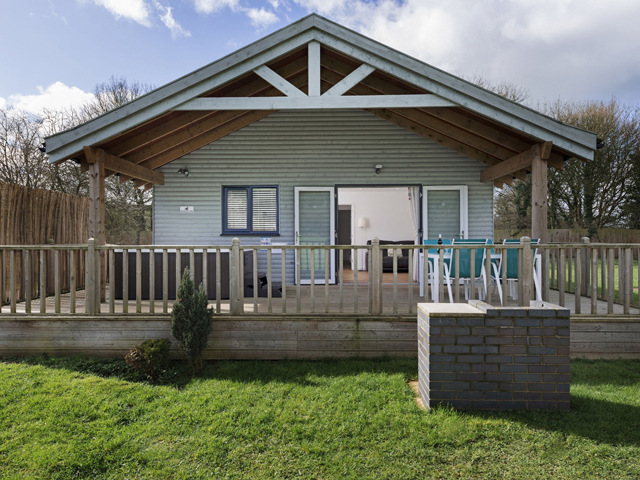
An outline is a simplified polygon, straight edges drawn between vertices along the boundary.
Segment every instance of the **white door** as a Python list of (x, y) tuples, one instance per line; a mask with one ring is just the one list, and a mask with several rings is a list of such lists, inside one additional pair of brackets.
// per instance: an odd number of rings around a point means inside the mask
[[(335, 203), (333, 187), (295, 187), (295, 245), (335, 245)], [(311, 284), (311, 251), (306, 249), (296, 255), (296, 262), (300, 261), (300, 279), (296, 278), (296, 282)], [(313, 261), (314, 267), (314, 284), (325, 284), (325, 250), (321, 247), (314, 251)], [(335, 251), (331, 249), (329, 261), (329, 283), (335, 283)]]
[(468, 238), (468, 197), (467, 186), (424, 186), (423, 191), (423, 239), (438, 239), (440, 234), (445, 239), (461, 239)]

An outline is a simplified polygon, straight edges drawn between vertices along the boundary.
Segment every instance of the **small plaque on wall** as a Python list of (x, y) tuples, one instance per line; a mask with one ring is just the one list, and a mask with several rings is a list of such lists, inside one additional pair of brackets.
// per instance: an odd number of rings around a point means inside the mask
[(180, 209), (180, 213), (194, 213), (195, 211), (194, 206), (181, 206)]

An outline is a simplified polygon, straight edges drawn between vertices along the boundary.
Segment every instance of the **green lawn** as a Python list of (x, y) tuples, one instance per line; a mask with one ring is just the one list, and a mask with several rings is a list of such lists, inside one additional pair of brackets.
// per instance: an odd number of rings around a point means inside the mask
[[(631, 301), (632, 305), (637, 305), (638, 301), (638, 260), (633, 260), (633, 295)], [(614, 301), (622, 303), (623, 299), (620, 298), (619, 288), (618, 265), (618, 259), (615, 259), (614, 264)], [(602, 265), (600, 257), (598, 260), (598, 296), (602, 297), (603, 294), (601, 276)], [(575, 272), (575, 265), (572, 261), (572, 282), (570, 291), (574, 292)], [(568, 288), (568, 282), (567, 284), (569, 266), (566, 264), (565, 271), (565, 283)], [(557, 270), (555, 273), (555, 283), (551, 284), (551, 288), (558, 288)], [(604, 272), (608, 275), (607, 265)], [(556, 270), (559, 268), (556, 262)], [(607, 285), (608, 288), (608, 279), (606, 279)], [(550, 273), (550, 280), (551, 278), (551, 271)]]
[(571, 412), (457, 412), (449, 409), (419, 410), (407, 381), (417, 377), (416, 360), (356, 360), (313, 362), (209, 362), (202, 378), (190, 380), (178, 364), (168, 371), (161, 385), (153, 386), (129, 373), (124, 362), (71, 358), (35, 358), (0, 361), (0, 478), (364, 478), (467, 479), (471, 478), (576, 479), (640, 479), (640, 361), (572, 361)]

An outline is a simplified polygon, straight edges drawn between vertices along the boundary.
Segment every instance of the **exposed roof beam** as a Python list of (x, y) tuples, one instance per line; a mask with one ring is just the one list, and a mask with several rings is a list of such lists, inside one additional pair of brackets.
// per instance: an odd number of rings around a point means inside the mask
[(321, 56), (321, 48), (320, 43), (313, 41), (308, 44), (308, 88), (309, 96), (314, 97), (320, 96), (321, 92), (320, 72)]
[(284, 110), (311, 109), (356, 109), (379, 108), (447, 107), (458, 106), (447, 100), (432, 94), (423, 94), (421, 95), (389, 95), (326, 97), (273, 97), (269, 98), (261, 97), (236, 97), (232, 98), (224, 97), (215, 98), (209, 97), (192, 99), (174, 108), (174, 110)]
[[(498, 129), (472, 119), (467, 116), (449, 108), (432, 108), (423, 112), (427, 114), (441, 119), (461, 129), (511, 150), (515, 153), (525, 151), (531, 147), (531, 143), (525, 142)], [(414, 91), (388, 82), (381, 78), (371, 75), (364, 79), (357, 88), (361, 94), (393, 94), (398, 95), (415, 93)], [(353, 67), (337, 59), (328, 55), (323, 58), (323, 66), (344, 76), (349, 74)], [(549, 160), (549, 165), (562, 170), (564, 166), (563, 155), (553, 151)], [(325, 76), (330, 76), (331, 72), (325, 72)]]
[(164, 165), (193, 151), (234, 132), (275, 112), (271, 111), (251, 111), (233, 119), (232, 120), (186, 142), (162, 153), (141, 163), (144, 167), (154, 169)]
[(341, 96), (350, 90), (373, 72), (376, 69), (366, 64), (363, 64), (330, 89), (330, 90), (322, 95), (326, 97), (333, 96)]
[(431, 129), (417, 123), (389, 110), (384, 110), (374, 109), (369, 111), (375, 115), (397, 125), (453, 150), (488, 165), (493, 165), (498, 164), (499, 160), (481, 151), (458, 142)]
[(263, 65), (253, 70), (253, 71), (274, 87), (289, 97), (306, 97), (305, 94), (277, 73), (265, 65)]
[(517, 171), (531, 167), (534, 157), (540, 152), (541, 159), (548, 160), (552, 146), (552, 142), (546, 142), (539, 145), (535, 145), (528, 150), (485, 170), (481, 174), (481, 181), (486, 182), (494, 180), (513, 173)]
[(93, 147), (84, 147), (85, 157), (88, 163), (93, 163), (98, 160), (102, 160), (104, 164), (104, 168), (119, 173), (131, 176), (131, 177), (145, 181), (145, 183), (164, 184), (164, 175), (149, 168), (139, 165), (130, 162), (110, 154), (101, 149)]

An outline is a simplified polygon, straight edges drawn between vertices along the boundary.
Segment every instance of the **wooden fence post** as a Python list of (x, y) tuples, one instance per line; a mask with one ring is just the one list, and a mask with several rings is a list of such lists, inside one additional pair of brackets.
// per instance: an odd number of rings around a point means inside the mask
[(522, 247), (522, 253), (521, 280), (522, 285), (521, 289), (520, 306), (529, 307), (532, 296), (533, 278), (533, 253), (531, 247), (531, 241), (530, 237), (523, 236), (520, 240)]
[(241, 289), (240, 282), (241, 275), (240, 268), (240, 238), (233, 238), (232, 242), (232, 246), (229, 259), (230, 263), (229, 267), (230, 289), (230, 313), (233, 315), (240, 315), (243, 310), (243, 305), (241, 304), (240, 287)]
[(93, 237), (88, 240), (87, 257), (87, 261), (85, 289), (86, 313), (91, 316), (95, 315), (96, 287), (96, 278), (95, 246), (97, 242)]
[(371, 253), (372, 260), (371, 264), (372, 268), (370, 281), (372, 284), (372, 295), (373, 299), (372, 304), (372, 315), (380, 315), (382, 312), (382, 269), (380, 253), (380, 245), (379, 240), (377, 237), (373, 239)]

